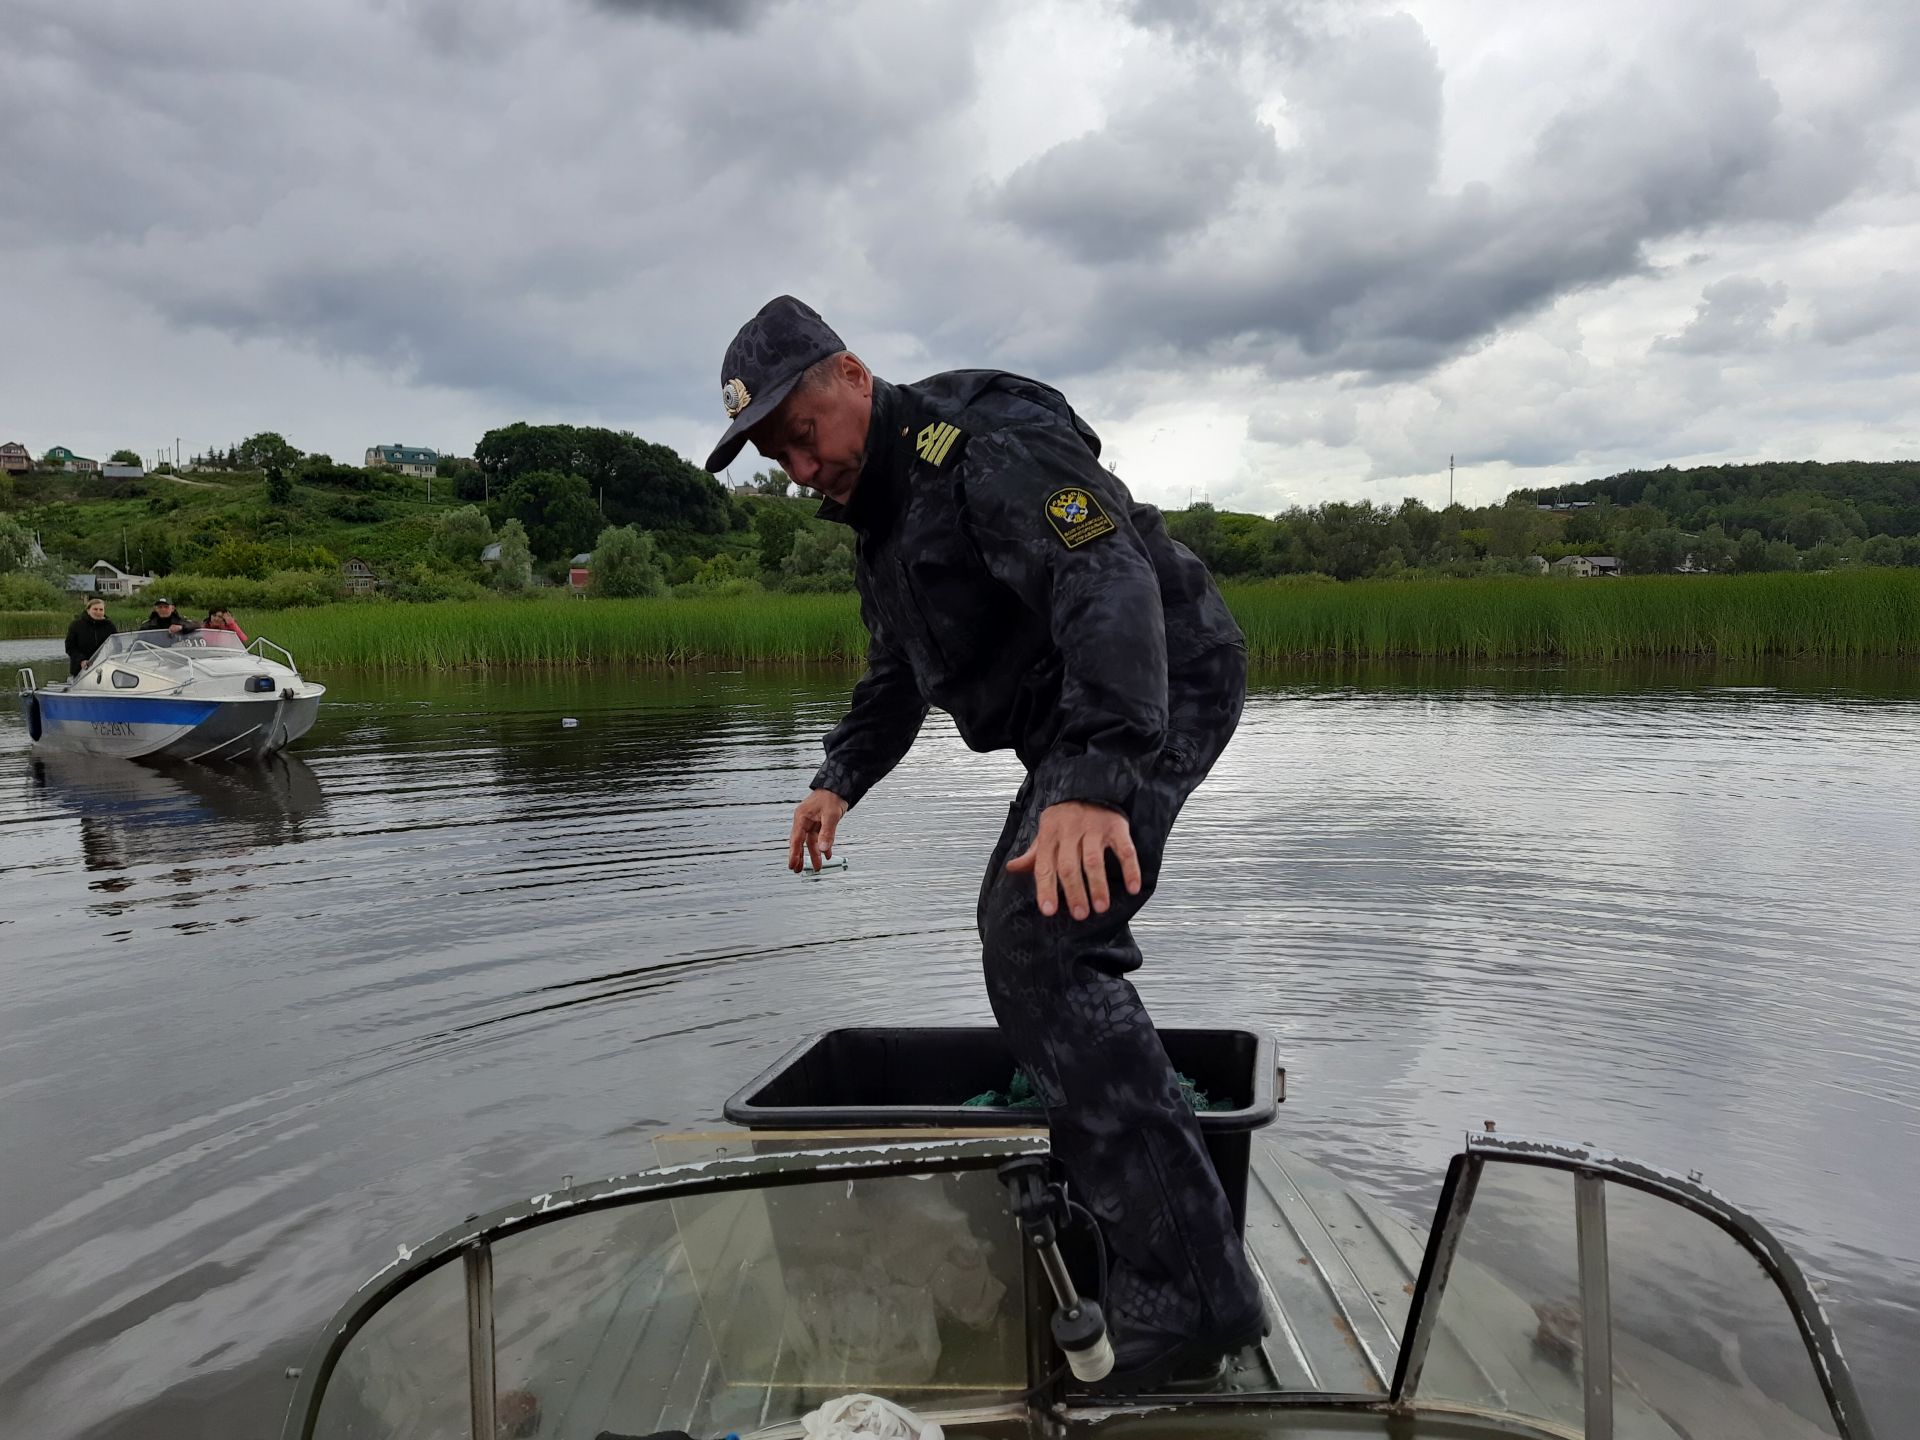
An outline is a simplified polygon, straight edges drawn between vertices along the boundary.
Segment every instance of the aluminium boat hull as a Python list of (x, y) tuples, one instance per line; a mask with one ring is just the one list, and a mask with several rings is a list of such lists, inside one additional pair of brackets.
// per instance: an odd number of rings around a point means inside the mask
[(239, 698), (207, 698), (76, 693), (53, 689), (35, 689), (19, 696), (28, 733), (36, 748), (51, 753), (83, 754), (126, 759), (233, 760), (257, 758), (275, 753), (306, 734), (313, 726), (324, 687), (307, 684), (302, 693)]

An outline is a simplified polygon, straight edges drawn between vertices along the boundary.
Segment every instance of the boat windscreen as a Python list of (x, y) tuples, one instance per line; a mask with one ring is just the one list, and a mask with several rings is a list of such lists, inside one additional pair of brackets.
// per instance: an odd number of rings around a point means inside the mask
[[(1470, 1196), (1416, 1379), (1410, 1386), (1413, 1405), (1512, 1417), (1567, 1433), (1654, 1440), (1737, 1434), (1803, 1440), (1865, 1434), (1863, 1419), (1842, 1428), (1850, 1387), (1810, 1342), (1799, 1303), (1736, 1232), (1698, 1208), (1610, 1175), (1488, 1159), (1466, 1191)], [(1822, 1383), (1823, 1364), (1836, 1391), (1830, 1397)], [(1763, 1250), (1763, 1231), (1750, 1229)]]
[(158, 652), (177, 650), (186, 653), (210, 650), (229, 652), (244, 652), (246, 648), (239, 636), (230, 631), (199, 629), (176, 636), (161, 630), (140, 630), (120, 632), (108, 638), (93, 657), (93, 663), (112, 658), (135, 658), (143, 651), (150, 656)]
[(451, 1254), (384, 1299), (343, 1346), (306, 1418), (290, 1417), (289, 1436), (345, 1437), (473, 1433), (473, 1405), (491, 1403), (495, 1433), (571, 1437), (681, 1430), (693, 1435), (743, 1433), (794, 1420), (834, 1397), (865, 1391), (926, 1411), (1011, 1403), (1029, 1385), (1021, 1244), (1003, 1189), (990, 1168), (928, 1174), (836, 1175), (796, 1183), (636, 1197), (521, 1225)]

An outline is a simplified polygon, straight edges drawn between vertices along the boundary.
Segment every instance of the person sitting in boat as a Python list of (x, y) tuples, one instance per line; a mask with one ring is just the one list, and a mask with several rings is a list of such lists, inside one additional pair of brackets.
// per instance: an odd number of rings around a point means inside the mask
[(156, 600), (149, 615), (140, 627), (142, 631), (166, 631), (171, 637), (194, 633), (200, 626), (178, 612), (171, 600), (163, 597)]
[(69, 678), (78, 676), (106, 639), (117, 633), (117, 627), (106, 615), (104, 600), (96, 597), (88, 600), (82, 613), (71, 622), (65, 641), (65, 649), (70, 665)]
[(227, 608), (222, 607), (210, 611), (201, 628), (208, 630), (223, 630), (236, 635), (242, 645), (248, 644), (248, 637)]

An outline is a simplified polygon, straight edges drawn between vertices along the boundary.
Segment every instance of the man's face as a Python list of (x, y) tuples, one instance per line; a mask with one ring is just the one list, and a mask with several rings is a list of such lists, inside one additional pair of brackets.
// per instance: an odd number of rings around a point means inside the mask
[(174, 612), (174, 607), (169, 603), (165, 602), (161, 602), (155, 606), (157, 614), (164, 618), (170, 618)]
[(795, 388), (777, 410), (756, 428), (751, 438), (760, 455), (777, 463), (799, 484), (820, 491), (836, 503), (847, 504), (858, 485), (871, 419), (872, 377), (852, 355), (841, 355), (824, 386)]

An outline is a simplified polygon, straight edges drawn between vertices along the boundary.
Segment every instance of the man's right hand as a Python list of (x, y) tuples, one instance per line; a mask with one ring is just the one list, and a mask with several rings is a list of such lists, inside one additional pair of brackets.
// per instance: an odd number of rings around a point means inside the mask
[(810, 860), (813, 869), (818, 870), (824, 860), (830, 859), (837, 825), (849, 808), (848, 802), (831, 790), (816, 789), (795, 809), (789, 844), (789, 870), (798, 873), (803, 869), (803, 860)]

